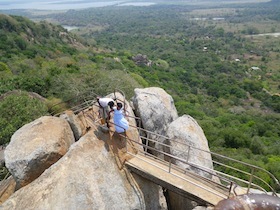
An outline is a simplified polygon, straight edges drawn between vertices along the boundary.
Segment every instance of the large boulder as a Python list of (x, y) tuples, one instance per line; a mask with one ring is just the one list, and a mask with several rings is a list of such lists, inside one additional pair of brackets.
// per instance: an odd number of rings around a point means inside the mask
[[(208, 144), (208, 142), (202, 129), (199, 125), (195, 119), (188, 115), (183, 115), (171, 123), (167, 131), (167, 135), (169, 139), (170, 151), (171, 154), (184, 160), (188, 161), (189, 164), (193, 165), (198, 165), (203, 167), (207, 169), (213, 169), (213, 165), (211, 156)], [(208, 173), (203, 170), (198, 169), (197, 167), (193, 167), (187, 164), (177, 160), (176, 159), (175, 164), (183, 168), (191, 170), (205, 177), (212, 178), (212, 176)]]
[(146, 179), (139, 175), (132, 173), (133, 178), (134, 178), (137, 185), (141, 191), (142, 194), (145, 200), (145, 204), (146, 210), (167, 210), (168, 208), (167, 204), (166, 199), (164, 196), (164, 194), (163, 190), (161, 186), (154, 183)]
[(150, 131), (157, 132), (155, 133), (164, 135), (167, 128), (170, 123), (174, 120), (178, 118), (177, 110), (174, 104), (173, 98), (167, 93), (163, 89), (155, 87), (141, 89), (137, 88), (134, 90), (135, 94), (134, 98), (132, 99), (134, 107), (136, 111), (136, 115), (140, 117), (142, 121), (144, 128)]
[[(152, 139), (159, 142), (165, 143), (166, 139), (161, 137), (160, 135), (165, 136), (166, 135), (166, 131), (168, 127), (171, 122), (178, 118), (177, 110), (174, 104), (173, 98), (167, 93), (163, 89), (155, 87), (140, 89), (139, 88), (135, 89), (135, 95), (132, 99), (133, 104), (135, 109), (136, 116), (141, 118), (143, 128), (152, 132), (146, 133), (148, 139)], [(160, 143), (154, 143), (150, 142), (148, 146), (154, 147), (159, 150), (164, 150)], [(158, 156), (162, 156), (154, 151), (150, 152)], [(159, 135), (154, 135), (158, 133)]]
[(65, 154), (68, 150), (71, 144), (75, 142), (74, 136), (69, 124), (66, 120), (60, 118), (48, 116), (44, 116), (22, 127), (14, 133), (8, 146), (7, 146), (4, 154), (6, 166), (16, 181), (17, 185), (17, 189), (28, 184), (38, 177), (48, 168)]
[[(112, 145), (108, 144), (102, 140), (99, 140), (95, 134), (97, 130), (91, 130), (78, 141), (71, 146), (69, 151), (57, 162), (49, 168), (39, 177), (31, 183), (15, 192), (0, 208), (4, 210), (30, 209), (43, 210), (47, 209), (58, 210), (65, 209), (69, 210), (84, 209), (98, 210), (103, 209), (122, 209), (126, 210), (137, 209), (160, 209), (159, 195), (157, 193), (159, 187), (142, 179), (139, 187), (135, 179), (127, 170), (119, 168), (115, 163), (116, 159), (111, 150)], [(119, 141), (116, 138), (113, 142)]]

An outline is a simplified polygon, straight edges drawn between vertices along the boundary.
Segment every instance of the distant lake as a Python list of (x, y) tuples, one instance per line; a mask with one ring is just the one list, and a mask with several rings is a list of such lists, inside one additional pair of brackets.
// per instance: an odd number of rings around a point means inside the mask
[(150, 2), (131, 2), (126, 0), (120, 1), (107, 1), (93, 2), (90, 0), (44, 0), (40, 1), (32, 0), (21, 1), (17, 0), (9, 0), (11, 1), (6, 0), (2, 1), (0, 0), (0, 10), (22, 9), (26, 9), (47, 10), (61, 10), (78, 9), (82, 9), (94, 7), (98, 7), (113, 6), (113, 5), (118, 6), (149, 6), (154, 4), (156, 3)]
[(62, 25), (62, 27), (66, 29), (68, 31), (74, 30), (75, 29), (79, 29), (79, 27), (75, 26)]
[(129, 2), (125, 3), (122, 3), (117, 6), (149, 6), (154, 5), (157, 3), (149, 2)]

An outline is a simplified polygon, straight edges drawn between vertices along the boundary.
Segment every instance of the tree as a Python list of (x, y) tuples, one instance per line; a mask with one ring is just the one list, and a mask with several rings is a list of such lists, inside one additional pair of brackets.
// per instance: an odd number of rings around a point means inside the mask
[(2, 62), (0, 62), (0, 72), (10, 72), (10, 70), (6, 64)]

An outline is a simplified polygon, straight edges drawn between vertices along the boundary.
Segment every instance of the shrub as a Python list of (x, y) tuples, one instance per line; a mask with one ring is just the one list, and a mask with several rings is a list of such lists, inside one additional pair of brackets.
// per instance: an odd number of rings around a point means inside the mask
[(12, 135), (15, 131), (25, 124), (30, 122), (42, 116), (47, 114), (47, 108), (44, 102), (34, 98), (32, 98), (25, 92), (19, 92), (21, 93), (12, 94), (7, 96), (0, 101), (0, 128), (1, 126), (0, 135), (0, 145), (5, 144), (9, 142)]
[(6, 64), (2, 62), (0, 62), (0, 72), (10, 72), (10, 70)]

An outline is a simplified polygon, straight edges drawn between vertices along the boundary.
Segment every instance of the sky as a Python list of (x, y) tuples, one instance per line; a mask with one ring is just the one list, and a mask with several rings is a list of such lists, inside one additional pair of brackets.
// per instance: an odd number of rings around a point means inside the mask
[(31, 9), (52, 10), (61, 10), (76, 9), (80, 9), (92, 7), (96, 7), (113, 5), (119, 3), (123, 2), (125, 1), (119, 0), (102, 0), (98, 1), (86, 0), (42, 0), (38, 1), (34, 0), (4, 0), (0, 0), (0, 10), (17, 9)]

